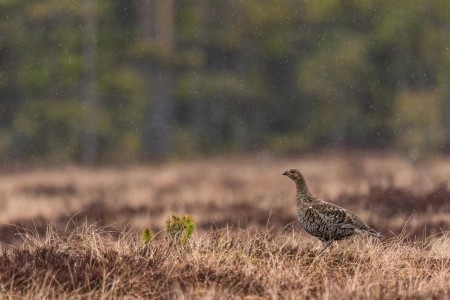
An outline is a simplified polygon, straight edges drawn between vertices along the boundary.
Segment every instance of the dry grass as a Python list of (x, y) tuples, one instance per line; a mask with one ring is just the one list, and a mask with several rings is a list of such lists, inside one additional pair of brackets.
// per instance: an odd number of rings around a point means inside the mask
[[(260, 156), (239, 159), (226, 157), (203, 161), (140, 167), (90, 169), (74, 167), (63, 169), (41, 169), (4, 172), (0, 177), (0, 238), (4, 246), (0, 261), (0, 292), (3, 297), (52, 298), (182, 298), (241, 298), (249, 296), (257, 298), (415, 298), (448, 298), (450, 290), (450, 228), (450, 160), (444, 157), (429, 160), (416, 165), (397, 157), (382, 155), (367, 156), (352, 154), (291, 159)], [(364, 237), (340, 242), (337, 246), (318, 256), (320, 243), (295, 228), (295, 190), (292, 183), (280, 174), (292, 166), (303, 171), (312, 191), (323, 198), (353, 210), (386, 237), (381, 241)], [(165, 218), (174, 213), (188, 213), (198, 221), (197, 232), (185, 246), (175, 245), (161, 231), (147, 247), (139, 240), (142, 228), (150, 226), (157, 232), (161, 230)]]
[(405, 298), (446, 298), (450, 292), (450, 240), (448, 236), (423, 241), (407, 242), (402, 237), (382, 242), (373, 239), (361, 238), (344, 242), (320, 255), (315, 243), (305, 242), (301, 234), (294, 230), (289, 230), (275, 234), (264, 230), (248, 231), (212, 230), (193, 238), (184, 246), (174, 244), (167, 238), (157, 239), (146, 246), (131, 233), (124, 234), (118, 238), (93, 227), (80, 227), (65, 236), (59, 236), (51, 230), (43, 237), (27, 236), (25, 247), (15, 250), (4, 251), (0, 258), (0, 282), (3, 295), (8, 297), (47, 298), (103, 298), (108, 299), (129, 297), (134, 298), (195, 298), (218, 299), (242, 298), (247, 296), (278, 299), (311, 297), (339, 299), (358, 298), (380, 299)]

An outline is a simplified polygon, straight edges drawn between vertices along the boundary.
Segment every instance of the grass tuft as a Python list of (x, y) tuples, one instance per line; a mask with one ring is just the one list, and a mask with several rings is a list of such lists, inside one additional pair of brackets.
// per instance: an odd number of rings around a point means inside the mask
[(153, 239), (154, 237), (154, 233), (152, 229), (150, 228), (144, 228), (142, 234), (142, 239), (145, 245), (146, 244), (150, 243)]
[(173, 215), (165, 220), (165, 225), (164, 230), (169, 234), (172, 239), (179, 241), (183, 244), (186, 244), (187, 240), (189, 240), (194, 232), (196, 227), (196, 223), (192, 217), (186, 214), (182, 215)]

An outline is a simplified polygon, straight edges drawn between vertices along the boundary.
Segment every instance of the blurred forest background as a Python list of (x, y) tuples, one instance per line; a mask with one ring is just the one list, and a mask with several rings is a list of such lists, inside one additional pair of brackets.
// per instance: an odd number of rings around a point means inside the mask
[(235, 151), (256, 151), (264, 149), (278, 153), (308, 152), (333, 147), (399, 151), (415, 159), (421, 155), (450, 151), (450, 1), (326, 0), (315, 1), (299, 0), (132, 0), (78, 0), (0, 0), (0, 161), (106, 162), (116, 160), (185, 158), (201, 154)]

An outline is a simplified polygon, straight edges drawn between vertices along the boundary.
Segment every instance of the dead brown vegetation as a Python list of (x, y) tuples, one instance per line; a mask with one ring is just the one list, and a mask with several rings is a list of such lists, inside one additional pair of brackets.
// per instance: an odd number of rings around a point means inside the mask
[(266, 230), (212, 230), (196, 236), (184, 245), (171, 243), (170, 239), (161, 237), (145, 245), (132, 233), (123, 233), (118, 237), (91, 226), (78, 228), (63, 237), (49, 229), (45, 236), (27, 235), (24, 248), (3, 251), (0, 257), (0, 281), (3, 295), (10, 297), (49, 298), (121, 298), (125, 297), (148, 298), (178, 298), (182, 295), (191, 298), (225, 299), (246, 297), (279, 298), (327, 297), (338, 299), (353, 297), (360, 298), (399, 298), (424, 297), (445, 298), (450, 292), (450, 266), (449, 237), (410, 242), (400, 237), (383, 242), (363, 237), (343, 242), (319, 256), (320, 248), (314, 242), (306, 241), (298, 231), (290, 229), (275, 234)]
[[(253, 296), (267, 298), (327, 297), (336, 298), (376, 298), (447, 297), (450, 287), (450, 241), (447, 233), (450, 229), (450, 162), (446, 157), (425, 161), (417, 165), (393, 156), (328, 155), (319, 157), (307, 157), (296, 160), (259, 156), (251, 158), (219, 158), (203, 161), (120, 169), (85, 169), (71, 166), (65, 169), (11, 172), (0, 175), (0, 238), (5, 248), (0, 258), (0, 293), (7, 296), (55, 298), (74, 297), (150, 297), (173, 298), (183, 295), (190, 297), (221, 298)], [(313, 194), (356, 212), (374, 228), (381, 231), (385, 238), (381, 242), (362, 237), (342, 242), (322, 255), (318, 256), (319, 243), (295, 227), (295, 187), (280, 174), (291, 167), (301, 168)], [(188, 213), (197, 220), (197, 232), (187, 245), (175, 247), (160, 233), (146, 248), (139, 239), (142, 228), (151, 226), (155, 232), (160, 232), (166, 218), (174, 213)]]

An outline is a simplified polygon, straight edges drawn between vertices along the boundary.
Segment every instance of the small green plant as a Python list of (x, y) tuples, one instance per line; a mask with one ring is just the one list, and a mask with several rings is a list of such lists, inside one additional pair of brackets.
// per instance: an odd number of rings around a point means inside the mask
[(181, 240), (181, 244), (185, 244), (192, 235), (196, 227), (196, 223), (191, 216), (186, 214), (184, 215), (173, 215), (165, 220), (165, 225), (164, 230), (175, 240)]
[(154, 237), (154, 233), (152, 229), (150, 228), (144, 228), (143, 232), (142, 233), (142, 239), (145, 244), (147, 244), (152, 241)]

